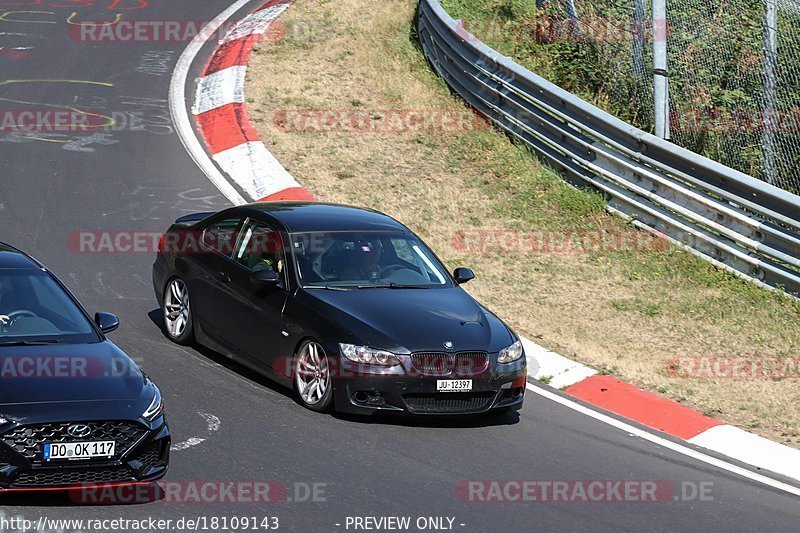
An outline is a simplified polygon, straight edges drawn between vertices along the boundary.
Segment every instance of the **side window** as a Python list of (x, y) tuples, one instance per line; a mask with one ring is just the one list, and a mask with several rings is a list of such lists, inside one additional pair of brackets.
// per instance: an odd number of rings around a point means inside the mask
[(282, 239), (279, 232), (261, 223), (250, 223), (247, 227), (235, 256), (236, 261), (252, 271), (270, 269), (277, 273), (282, 274), (284, 267)]
[(237, 235), (236, 231), (241, 222), (241, 218), (232, 218), (218, 221), (213, 223), (206, 228), (203, 234), (202, 240), (205, 245), (222, 254), (230, 257), (237, 240)]

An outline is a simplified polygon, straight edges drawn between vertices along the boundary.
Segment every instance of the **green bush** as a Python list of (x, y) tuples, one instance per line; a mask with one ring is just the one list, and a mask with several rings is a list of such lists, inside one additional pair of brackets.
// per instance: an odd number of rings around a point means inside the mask
[[(762, 127), (763, 89), (763, 3), (743, 0), (725, 0), (716, 4), (706, 0), (682, 0), (668, 3), (668, 58), (670, 77), (670, 102), (673, 142), (756, 177), (763, 177)], [(581, 29), (578, 35), (571, 34), (563, 1), (545, 3), (543, 8), (537, 8), (535, 0), (442, 0), (443, 7), (455, 18), (463, 19), (465, 27), (489, 45), (552, 82), (645, 131), (653, 132), (652, 59), (651, 14), (647, 12), (644, 26), (647, 37), (638, 70), (634, 58), (632, 0), (601, 0), (576, 3)], [(800, 99), (800, 42), (795, 35), (800, 19), (797, 13), (781, 11), (779, 17), (778, 106), (785, 126), (776, 136), (779, 185), (796, 192), (800, 187), (800, 114), (793, 111)]]

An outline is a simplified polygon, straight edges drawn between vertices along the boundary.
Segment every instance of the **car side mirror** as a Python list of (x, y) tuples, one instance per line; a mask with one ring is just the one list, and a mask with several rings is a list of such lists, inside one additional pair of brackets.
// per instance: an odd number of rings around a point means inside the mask
[(111, 313), (101, 312), (96, 313), (94, 318), (95, 322), (100, 329), (103, 333), (107, 333), (111, 332), (115, 330), (119, 327), (120, 322), (118, 317)]
[(264, 285), (274, 285), (278, 283), (279, 279), (278, 274), (274, 271), (270, 269), (259, 269), (251, 273), (250, 278), (251, 282)]
[(458, 284), (462, 284), (474, 279), (475, 275), (471, 269), (462, 267), (454, 269), (453, 277)]

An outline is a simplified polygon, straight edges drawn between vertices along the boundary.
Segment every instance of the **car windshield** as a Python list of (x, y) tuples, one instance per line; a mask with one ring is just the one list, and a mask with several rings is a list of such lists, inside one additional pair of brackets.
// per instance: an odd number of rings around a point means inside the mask
[(308, 288), (349, 289), (392, 288), (413, 288), (424, 289), (450, 287), (452, 283), (444, 268), (429, 249), (420, 241), (412, 236), (403, 233), (377, 232), (318, 232), (293, 234), (291, 238), (293, 251), (301, 286)]
[(0, 271), (0, 346), (20, 343), (81, 343), (98, 341), (99, 337), (85, 316), (55, 280), (45, 272), (37, 270), (20, 270), (8, 269)]

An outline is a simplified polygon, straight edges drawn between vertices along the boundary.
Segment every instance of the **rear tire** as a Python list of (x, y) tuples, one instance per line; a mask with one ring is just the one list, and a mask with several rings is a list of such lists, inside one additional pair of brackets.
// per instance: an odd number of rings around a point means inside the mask
[(329, 361), (321, 345), (314, 341), (305, 341), (300, 347), (294, 357), (293, 376), (294, 389), (301, 404), (312, 411), (325, 412), (331, 410), (333, 403), (333, 391)]
[(189, 345), (193, 343), (194, 339), (192, 316), (188, 288), (183, 280), (177, 277), (171, 279), (166, 286), (163, 298), (162, 311), (165, 323), (165, 330), (169, 339), (178, 344), (185, 345)]

